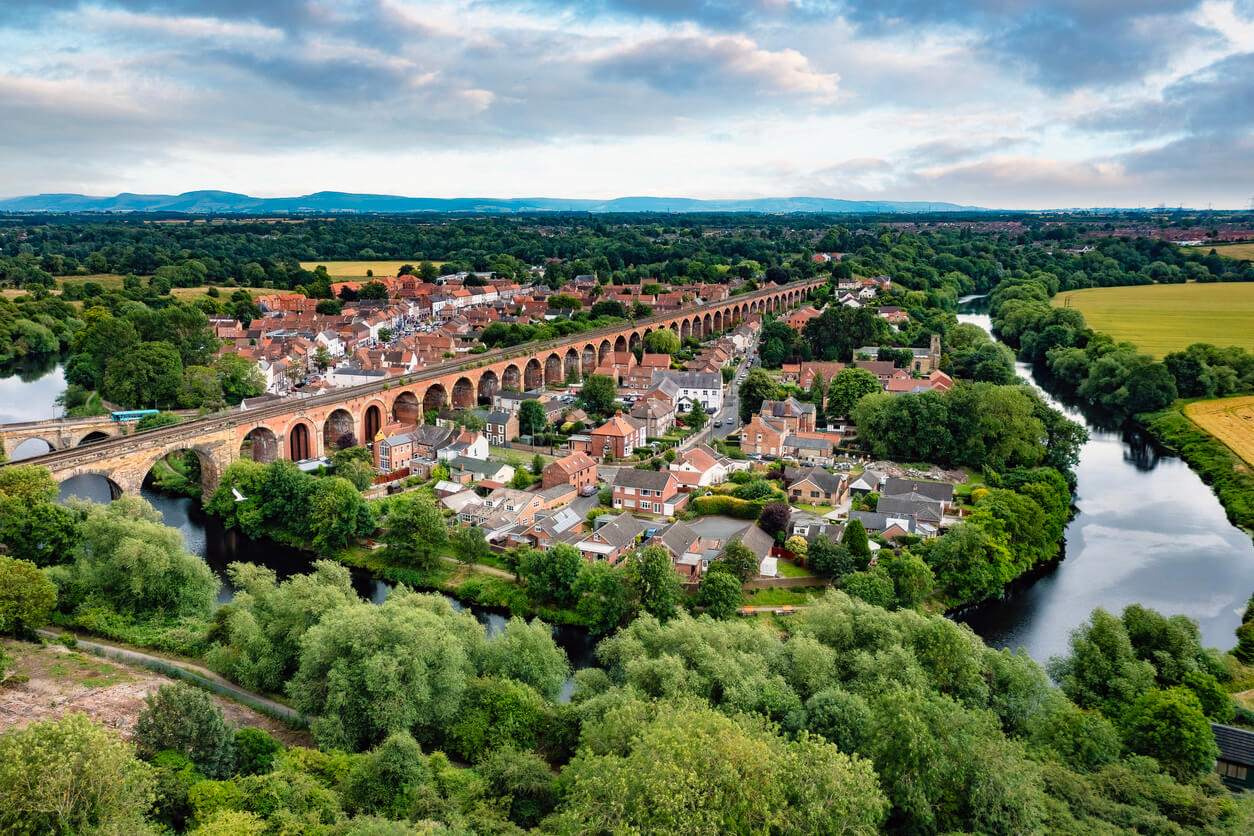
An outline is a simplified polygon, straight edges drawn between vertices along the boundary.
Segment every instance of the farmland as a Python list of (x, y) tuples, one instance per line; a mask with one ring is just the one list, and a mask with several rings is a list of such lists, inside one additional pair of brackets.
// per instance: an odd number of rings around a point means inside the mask
[(1053, 298), (1053, 305), (1070, 307), (1082, 311), (1090, 328), (1108, 333), (1117, 340), (1131, 342), (1147, 353), (1159, 358), (1198, 342), (1210, 343), (1219, 346), (1238, 346), (1254, 351), (1254, 284), (1244, 283), (1189, 284), (1181, 284), (1094, 288), (1060, 293)]
[(1219, 255), (1239, 260), (1245, 259), (1254, 260), (1254, 243), (1235, 244), (1221, 245), (1214, 248)]
[(1185, 408), (1185, 413), (1193, 422), (1222, 442), (1248, 463), (1254, 465), (1254, 395), (1203, 401), (1188, 404)]
[[(366, 270), (371, 270), (376, 277), (387, 276), (394, 276), (402, 266), (408, 264), (417, 267), (419, 261), (410, 259), (406, 261), (398, 260), (370, 261), (308, 261), (299, 263), (303, 269), (312, 271), (319, 265), (325, 266), (330, 276), (341, 280), (358, 279), (363, 279), (367, 277)], [(434, 265), (439, 266), (446, 262), (435, 261)]]

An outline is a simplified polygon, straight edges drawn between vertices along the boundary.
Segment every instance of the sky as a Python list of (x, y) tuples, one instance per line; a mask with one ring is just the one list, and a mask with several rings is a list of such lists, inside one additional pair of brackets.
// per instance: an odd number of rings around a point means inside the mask
[(461, 2), (398, 0), (0, 0), (0, 197), (49, 192), (162, 193), (218, 188), (266, 197), (332, 190), (426, 196), (609, 198), (634, 195), (733, 198), (790, 196), (945, 201), (1000, 209), (1178, 205), (1246, 209), (1254, 198), (1254, 0), (883, 0), (865, 3), (828, 0), (472, 0)]

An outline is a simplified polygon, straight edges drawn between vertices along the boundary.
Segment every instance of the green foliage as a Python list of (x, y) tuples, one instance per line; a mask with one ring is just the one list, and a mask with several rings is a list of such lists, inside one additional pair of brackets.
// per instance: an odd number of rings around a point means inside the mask
[(583, 385), (578, 396), (578, 406), (591, 415), (608, 416), (614, 412), (617, 395), (617, 385), (613, 378), (606, 375), (591, 374), (584, 378)]
[(429, 569), (438, 564), (439, 556), (448, 543), (448, 531), (441, 513), (432, 499), (410, 491), (395, 498), (383, 522), (384, 532), (380, 539), (387, 545), (386, 557), (392, 561), (422, 569)]
[(519, 433), (523, 435), (534, 435), (542, 432), (547, 425), (547, 418), (542, 404), (536, 399), (523, 400), (520, 406), (518, 415)]
[(380, 606), (362, 603), (336, 609), (310, 628), (302, 641), (299, 668), (287, 687), (296, 708), (316, 718), (310, 726), (319, 745), (357, 751), (379, 742), (392, 733), (408, 730), (420, 739), (434, 737), (454, 723), (484, 632), (470, 614), (457, 614), (442, 597), (409, 593), (401, 589)]
[(357, 538), (368, 536), (375, 530), (375, 515), (356, 487), (346, 479), (334, 476), (317, 479), (308, 495), (310, 511), (316, 521), (312, 542), (315, 550), (321, 554), (331, 554), (344, 549)]
[(1218, 753), (1209, 723), (1195, 695), (1185, 688), (1171, 688), (1166, 690), (1152, 689), (1144, 693), (1131, 704), (1123, 721), (1123, 737), (1129, 749), (1140, 754), (1153, 757), (1170, 773), (1179, 780), (1194, 778), (1210, 770)]
[(339, 564), (324, 560), (314, 562), (312, 573), (294, 575), (278, 584), (273, 570), (246, 563), (232, 563), (227, 570), (237, 591), (233, 600), (214, 613), (214, 634), (218, 641), (207, 655), (207, 661), (215, 670), (250, 689), (278, 692), (296, 671), (302, 638), (308, 629), (333, 610), (359, 603), (348, 570)]
[(153, 833), (143, 820), (155, 796), (152, 770), (136, 758), (132, 747), (106, 728), (91, 721), (85, 714), (75, 712), (55, 721), (46, 721), (0, 735), (0, 830), (9, 834), (88, 833)]
[(253, 727), (241, 727), (235, 731), (236, 767), (238, 774), (245, 775), (263, 774), (271, 771), (278, 757), (284, 750), (284, 745), (264, 730)]
[(144, 416), (136, 424), (136, 431), (143, 431), (180, 423), (182, 419), (178, 414), (170, 412), (157, 412), (159, 413)]
[(501, 746), (490, 752), (478, 767), (486, 795), (506, 805), (509, 820), (522, 827), (534, 827), (555, 808), (559, 798), (558, 785), (547, 764), (536, 754)]
[(476, 526), (455, 528), (450, 538), (451, 543), (461, 563), (474, 566), (491, 554), (491, 550), (485, 539), (483, 530)]
[(844, 575), (841, 580), (841, 589), (851, 596), (877, 606), (892, 609), (895, 605), (895, 593), (892, 578), (882, 569), (878, 567), (870, 571), (857, 571)]
[(741, 582), (731, 571), (715, 571), (715, 563), (708, 572), (702, 577), (699, 588), (698, 602), (713, 619), (727, 619), (735, 614), (741, 602)]
[(807, 564), (819, 574), (839, 579), (857, 570), (857, 563), (847, 547), (841, 543), (833, 543), (824, 535), (820, 535), (808, 544)]
[(480, 678), (469, 681), (456, 721), (448, 731), (448, 740), (452, 750), (468, 761), (477, 762), (496, 749), (505, 748), (533, 749), (537, 744), (544, 716), (543, 699), (535, 690), (522, 683), (506, 679)]
[(211, 778), (228, 778), (235, 770), (236, 754), (234, 731), (227, 725), (221, 709), (207, 693), (187, 685), (180, 683), (163, 686), (145, 698), (145, 708), (140, 711), (135, 723), (134, 738), (140, 755), (150, 758), (162, 751), (171, 750), (188, 757), (201, 773)]
[(659, 328), (645, 335), (643, 342), (645, 352), (672, 355), (676, 354), (681, 349), (679, 337), (668, 328)]
[(124, 613), (139, 616), (160, 612), (181, 616), (205, 616), (215, 604), (219, 583), (204, 560), (186, 552), (180, 530), (162, 525), (160, 513), (144, 500), (136, 497), (123, 497), (105, 506), (83, 503), (76, 506), (83, 519), (80, 527), (81, 548), (73, 564), (60, 570), (52, 578), (57, 585), (61, 608), (66, 611), (99, 602)]
[(741, 584), (758, 575), (759, 565), (759, 557), (738, 538), (734, 538), (727, 543), (721, 558), (710, 566), (716, 566), (730, 573)]
[(774, 379), (762, 367), (753, 367), (739, 386), (739, 417), (742, 424), (750, 420), (751, 416), (759, 411), (764, 400), (773, 400), (778, 398), (779, 388)]
[(628, 586), (632, 591), (640, 609), (657, 619), (665, 621), (675, 615), (680, 595), (680, 582), (672, 564), (669, 552), (663, 546), (650, 546), (629, 555), (624, 561)]
[(428, 786), (432, 780), (428, 760), (419, 745), (408, 732), (402, 731), (391, 735), (372, 751), (361, 756), (354, 764), (346, 778), (343, 794), (343, 805), (349, 813), (379, 814), (390, 819), (402, 819), (407, 817), (412, 803), (419, 790)]
[(557, 697), (570, 674), (570, 665), (565, 653), (555, 642), (549, 625), (537, 619), (528, 623), (517, 617), (512, 617), (502, 632), (488, 643), (480, 667), (483, 672), (524, 683), (551, 700)]
[(848, 551), (858, 569), (864, 569), (869, 565), (871, 554), (867, 534), (861, 521), (856, 519), (850, 521), (846, 526), (842, 535), (841, 543)]
[(873, 373), (857, 367), (844, 368), (835, 376), (827, 393), (827, 415), (830, 421), (835, 421), (852, 414), (854, 408), (863, 397), (884, 391), (878, 379)]
[(519, 564), (519, 574), (525, 580), (535, 599), (544, 602), (551, 602), (560, 607), (572, 607), (577, 601), (575, 585), (584, 561), (578, 550), (569, 544), (559, 543), (548, 551), (529, 550)]
[[(57, 589), (32, 562), (0, 554), (0, 632), (22, 634), (40, 627), (46, 622), (56, 603)], [(0, 680), (4, 672), (0, 671)]]
[(740, 519), (757, 520), (762, 512), (764, 503), (739, 499), (731, 496), (714, 494), (705, 496), (696, 497), (690, 500), (690, 507), (697, 515), (713, 515), (730, 516)]
[(580, 619), (594, 635), (603, 635), (617, 629), (629, 615), (632, 607), (632, 600), (625, 572), (603, 561), (584, 562), (580, 570), (574, 586), (574, 593), (577, 599), (576, 612)]

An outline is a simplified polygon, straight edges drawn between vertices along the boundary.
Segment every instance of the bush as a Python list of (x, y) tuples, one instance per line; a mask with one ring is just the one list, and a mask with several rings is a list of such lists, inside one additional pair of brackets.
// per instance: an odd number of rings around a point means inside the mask
[(691, 507), (700, 515), (724, 515), (747, 520), (757, 520), (765, 503), (745, 500), (723, 495), (713, 495), (694, 498), (690, 503)]
[(157, 692), (145, 698), (145, 707), (140, 713), (135, 724), (134, 739), (141, 755), (151, 757), (162, 751), (171, 750), (185, 755), (209, 778), (226, 778), (233, 774), (236, 760), (235, 738), (220, 708), (208, 694), (184, 684), (163, 685)]
[(263, 774), (272, 770), (276, 758), (284, 749), (284, 745), (263, 730), (255, 727), (242, 727), (235, 732), (235, 743), (237, 755), (236, 764), (237, 772), (242, 775)]

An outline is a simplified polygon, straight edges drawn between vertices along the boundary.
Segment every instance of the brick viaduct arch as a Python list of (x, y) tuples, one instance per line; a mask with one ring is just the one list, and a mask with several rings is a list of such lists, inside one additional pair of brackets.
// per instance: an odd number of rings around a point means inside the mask
[[(472, 355), (398, 378), (243, 411), (234, 410), (130, 436), (122, 436), (77, 448), (63, 449), (27, 461), (49, 467), (58, 481), (85, 473), (109, 474), (121, 491), (136, 494), (153, 462), (170, 451), (192, 449), (201, 457), (206, 490), (212, 491), (226, 466), (245, 455), (261, 461), (283, 458), (317, 457), (330, 453), (339, 439), (352, 432), (358, 444), (369, 443), (382, 425), (398, 420), (416, 423), (424, 412), (446, 405), (471, 406), (502, 390), (529, 388), (559, 383), (574, 372), (589, 374), (614, 351), (627, 351), (642, 344), (644, 335), (658, 328), (671, 328), (679, 337), (703, 337), (732, 328), (752, 314), (786, 309), (805, 300), (808, 291), (826, 280), (768, 288), (688, 311), (616, 325), (539, 344), (529, 344)], [(15, 445), (10, 427), (0, 427), (6, 450)], [(109, 425), (99, 422), (83, 429), (80, 438)], [(36, 428), (16, 427), (11, 430), (29, 432)]]

